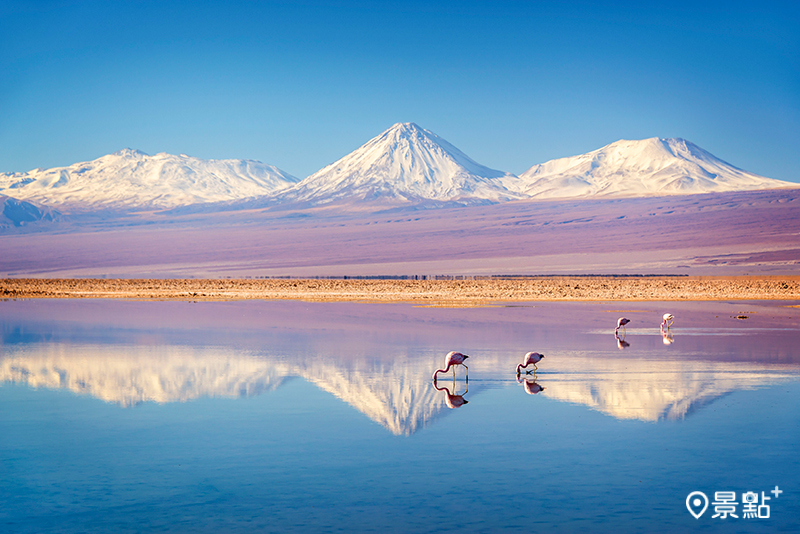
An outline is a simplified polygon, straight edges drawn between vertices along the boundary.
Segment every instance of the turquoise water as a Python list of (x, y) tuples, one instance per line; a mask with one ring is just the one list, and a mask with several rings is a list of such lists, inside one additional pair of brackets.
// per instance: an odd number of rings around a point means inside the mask
[[(29, 300), (0, 302), (0, 466), (0, 532), (466, 532), (674, 532), (797, 532), (800, 528), (798, 437), (800, 430), (800, 310), (781, 303), (539, 303), (522, 306), (467, 309), (421, 308), (404, 305), (261, 302), (221, 303)], [(713, 518), (713, 504), (696, 520), (686, 508), (687, 495), (701, 490), (713, 501), (715, 492), (735, 491), (739, 518)], [(429, 378), (451, 349), (470, 354), (468, 382), (463, 369), (440, 378), (435, 389)], [(741, 493), (752, 491), (770, 497), (770, 518), (743, 518)], [(514, 367), (530, 349), (546, 354), (536, 374), (515, 378)], [(676, 321), (665, 340), (658, 327), (663, 312), (675, 313)], [(617, 317), (631, 318), (622, 344), (612, 334)]]

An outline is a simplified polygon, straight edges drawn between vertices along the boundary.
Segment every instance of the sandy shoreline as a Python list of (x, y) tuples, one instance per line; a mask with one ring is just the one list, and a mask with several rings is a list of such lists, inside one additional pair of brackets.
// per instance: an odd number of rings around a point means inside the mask
[(279, 300), (381, 302), (408, 302), (416, 304), (470, 306), (490, 304), (494, 302), (557, 301), (601, 301), (610, 300), (643, 301), (710, 300), (800, 300), (800, 276), (684, 277), (579, 277), (564, 276), (509, 279), (463, 280), (244, 279), (0, 279), (0, 298), (96, 298), (172, 300)]

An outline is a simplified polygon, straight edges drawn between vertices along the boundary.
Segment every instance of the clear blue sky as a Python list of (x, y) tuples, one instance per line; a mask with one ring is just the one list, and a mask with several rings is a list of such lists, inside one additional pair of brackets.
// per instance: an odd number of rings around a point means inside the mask
[(0, 172), (67, 165), (129, 147), (149, 152), (183, 153), (204, 158), (249, 158), (271, 164), (302, 178), (346, 154), (396, 122), (414, 122), (442, 136), (483, 165), (516, 173), (547, 160), (587, 152), (622, 138), (684, 137), (738, 167), (770, 177), (800, 182), (796, 160), (800, 152), (800, 2), (618, 2), (603, 6), (595, 2), (425, 1), (288, 1), (282, 2), (50, 1), (0, 1)]

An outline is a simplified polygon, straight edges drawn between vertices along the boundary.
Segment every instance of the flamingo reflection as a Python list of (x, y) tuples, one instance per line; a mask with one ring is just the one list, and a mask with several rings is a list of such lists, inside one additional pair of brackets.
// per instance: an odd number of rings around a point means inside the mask
[(526, 368), (530, 365), (533, 365), (533, 370), (526, 370), (526, 374), (530, 374), (532, 371), (534, 372), (538, 369), (536, 365), (538, 363), (546, 356), (535, 352), (528, 352), (523, 358), (523, 362), (516, 367), (516, 373), (519, 377), (522, 368)]
[(434, 373), (432, 379), (435, 384), (436, 382), (438, 373), (446, 372), (452, 368), (453, 372), (453, 377), (455, 380), (455, 367), (462, 364), (466, 370), (466, 380), (468, 383), (468, 368), (463, 362), (470, 356), (454, 351), (450, 351), (445, 358), (445, 367), (441, 369), (437, 369)]
[(666, 345), (670, 345), (675, 342), (672, 334), (669, 330), (663, 331), (665, 330), (661, 330), (662, 340), (663, 344)]
[(454, 380), (452, 393), (446, 386), (442, 387), (438, 386), (435, 379), (433, 383), (435, 390), (442, 391), (445, 393), (445, 402), (448, 408), (453, 409), (458, 408), (468, 403), (468, 402), (464, 397), (468, 392), (468, 384), (464, 393), (459, 395), (455, 394), (455, 378)]
[(523, 384), (524, 391), (528, 394), (533, 395), (537, 394), (546, 389), (546, 387), (540, 385), (536, 380), (535, 375), (532, 379), (528, 378), (522, 379), (519, 375), (517, 378), (517, 382)]
[(629, 342), (625, 341), (625, 336), (619, 337), (619, 335), (615, 334), (615, 338), (617, 343), (617, 347), (621, 350), (622, 350), (630, 346)]

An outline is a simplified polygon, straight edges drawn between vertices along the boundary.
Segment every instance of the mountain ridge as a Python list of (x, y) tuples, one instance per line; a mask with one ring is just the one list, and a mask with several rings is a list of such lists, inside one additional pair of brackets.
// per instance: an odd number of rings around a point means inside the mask
[(205, 160), (189, 156), (161, 153), (151, 156), (137, 149), (126, 148), (93, 160), (50, 169), (37, 169), (24, 173), (0, 173), (0, 193), (18, 199), (56, 207), (64, 206), (75, 211), (147, 209), (164, 209), (199, 203), (224, 201), (270, 194), (296, 183), (298, 179), (276, 167), (252, 160)]
[(129, 147), (88, 162), (49, 169), (35, 169), (26, 173), (0, 173), (0, 195), (68, 212), (135, 211), (169, 210), (175, 214), (244, 210), (300, 210), (312, 208), (373, 210), (422, 209), (500, 203), (515, 200), (595, 199), (682, 195), (800, 187), (800, 184), (771, 179), (737, 168), (685, 139), (656, 137), (640, 140), (620, 140), (585, 154), (556, 159), (533, 166), (519, 176), (483, 166), (436, 134), (412, 122), (395, 124), (355, 150), (302, 180), (273, 166), (252, 160), (204, 160), (184, 155), (160, 153), (153, 156)]
[(767, 189), (799, 186), (792, 183), (768, 178), (745, 171), (718, 158), (695, 144), (680, 138), (653, 138), (639, 140), (620, 140), (585, 154), (551, 160), (531, 167), (520, 175), (520, 192), (534, 198), (546, 199), (565, 198), (616, 198), (650, 196), (659, 196)]

